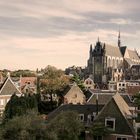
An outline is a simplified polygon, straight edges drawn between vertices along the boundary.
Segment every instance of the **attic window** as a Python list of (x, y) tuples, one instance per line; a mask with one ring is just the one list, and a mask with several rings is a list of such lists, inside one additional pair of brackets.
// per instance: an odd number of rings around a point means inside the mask
[(105, 126), (113, 130), (115, 130), (115, 118), (106, 118), (105, 121)]

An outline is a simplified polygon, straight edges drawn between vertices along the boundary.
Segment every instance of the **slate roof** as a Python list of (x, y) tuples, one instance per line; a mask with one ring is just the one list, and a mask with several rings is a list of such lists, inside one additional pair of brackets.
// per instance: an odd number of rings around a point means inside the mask
[(98, 94), (93, 94), (89, 99), (87, 102), (87, 104), (96, 104), (96, 100), (98, 97), (98, 103), (99, 105), (103, 105), (107, 104), (107, 102), (111, 99), (114, 94), (106, 94), (96, 93)]
[[(96, 93), (92, 94), (92, 95), (87, 102), (87, 104), (96, 104), (96, 100), (98, 97), (98, 104), (101, 105), (106, 105), (116, 93), (115, 92), (113, 93)], [(134, 107), (134, 104), (131, 100), (130, 96), (127, 94), (122, 94), (120, 93), (121, 96), (130, 107)]]
[[(96, 114), (97, 108), (97, 106), (95, 105), (81, 105), (75, 104), (77, 105), (73, 104), (64, 104), (66, 105), (62, 105), (49, 114), (48, 115), (48, 120), (52, 119), (53, 118), (59, 114), (60, 113), (64, 111), (74, 111), (78, 113), (79, 114), (84, 114), (85, 115), (84, 119), (86, 120), (87, 115), (92, 114), (92, 116), (94, 111)], [(103, 105), (99, 105), (98, 107), (98, 111), (102, 111), (101, 110), (103, 107)]]
[(111, 98), (111, 99), (103, 108), (101, 112), (100, 111), (97, 117), (96, 115), (95, 122), (102, 122), (104, 124), (106, 118), (114, 118), (115, 120), (115, 129), (113, 133), (115, 134), (130, 135), (134, 136), (135, 134), (135, 133), (132, 122), (133, 122), (131, 116), (132, 118), (132, 115), (129, 109), (129, 107), (122, 97), (117, 93)]
[(15, 93), (16, 94), (17, 94), (21, 95), (22, 93), (20, 91), (14, 84), (10, 77), (7, 77), (0, 89), (0, 95), (11, 95)]

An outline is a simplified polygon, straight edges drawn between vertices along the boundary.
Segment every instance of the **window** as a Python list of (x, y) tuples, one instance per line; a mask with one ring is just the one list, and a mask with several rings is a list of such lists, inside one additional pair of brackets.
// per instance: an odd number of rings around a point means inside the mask
[(111, 129), (115, 130), (115, 118), (106, 118), (105, 121), (105, 126)]
[(90, 115), (90, 113), (87, 118), (88, 118), (88, 122), (93, 122), (94, 118), (94, 115)]
[(79, 120), (82, 122), (84, 122), (84, 114), (79, 114)]
[(117, 137), (117, 140), (127, 140), (127, 138), (123, 137)]
[(125, 84), (122, 84), (122, 86), (125, 86)]
[(102, 136), (94, 136), (94, 140), (102, 140)]
[(2, 99), (0, 99), (0, 105), (4, 105), (4, 100)]
[(0, 110), (0, 117), (2, 117), (3, 111), (4, 110)]

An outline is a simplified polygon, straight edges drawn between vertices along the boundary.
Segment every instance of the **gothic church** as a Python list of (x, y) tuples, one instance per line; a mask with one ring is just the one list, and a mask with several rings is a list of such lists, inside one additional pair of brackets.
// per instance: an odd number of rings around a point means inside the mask
[(131, 50), (126, 47), (128, 46), (121, 46), (120, 32), (119, 31), (118, 40), (118, 46), (114, 46), (104, 43), (103, 43), (98, 39), (95, 46), (94, 45), (94, 49), (91, 43), (90, 47), (89, 56), (87, 69), (88, 71), (88, 75), (92, 75), (94, 82), (94, 83), (101, 84), (107, 84), (109, 80), (119, 81), (125, 79), (129, 79), (133, 78), (132, 72), (132, 68), (134, 71), (134, 67), (137, 71), (136, 72), (138, 76), (137, 78), (140, 78), (139, 76), (140, 74), (140, 58), (136, 50)]

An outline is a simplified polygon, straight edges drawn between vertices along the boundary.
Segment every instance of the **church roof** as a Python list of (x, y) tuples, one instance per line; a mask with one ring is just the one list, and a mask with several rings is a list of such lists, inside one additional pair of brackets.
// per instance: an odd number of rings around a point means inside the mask
[(110, 45), (109, 44), (105, 44), (106, 55), (108, 56), (121, 57), (122, 57), (121, 51), (120, 51), (119, 47)]
[(128, 49), (128, 51), (130, 59), (140, 60), (140, 59), (136, 51), (134, 50), (132, 50)]

